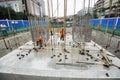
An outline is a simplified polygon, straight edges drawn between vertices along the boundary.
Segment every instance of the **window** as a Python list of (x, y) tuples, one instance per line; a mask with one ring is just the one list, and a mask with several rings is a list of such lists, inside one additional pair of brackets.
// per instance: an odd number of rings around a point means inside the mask
[(26, 4), (25, 3), (24, 1), (26, 0), (22, 0), (22, 4)]
[(17, 4), (15, 4), (15, 7), (17, 7)]
[(12, 4), (8, 4), (8, 7), (12, 8)]

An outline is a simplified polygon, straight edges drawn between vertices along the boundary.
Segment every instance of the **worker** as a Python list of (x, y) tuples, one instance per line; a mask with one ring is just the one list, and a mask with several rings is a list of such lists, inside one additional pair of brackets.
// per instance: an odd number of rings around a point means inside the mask
[(37, 29), (37, 31), (40, 35), (41, 34), (41, 30), (39, 26)]
[(64, 41), (65, 29), (63, 27), (60, 31), (60, 39)]
[(37, 40), (37, 47), (39, 45), (41, 49), (43, 42), (43, 40), (41, 36), (39, 36)]
[(100, 25), (99, 23), (96, 27), (96, 29), (100, 29)]
[(51, 35), (53, 35), (53, 31), (52, 27), (50, 27), (50, 31)]
[(7, 27), (6, 26), (3, 21), (1, 25), (0, 24), (0, 29), (2, 32), (3, 36), (8, 36), (8, 34), (6, 30)]

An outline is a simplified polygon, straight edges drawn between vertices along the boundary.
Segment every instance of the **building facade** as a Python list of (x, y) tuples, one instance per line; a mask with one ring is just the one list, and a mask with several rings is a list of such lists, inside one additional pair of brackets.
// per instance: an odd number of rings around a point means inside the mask
[(104, 15), (104, 13), (102, 9), (104, 6), (104, 4), (105, 0), (99, 0), (95, 3), (94, 8), (95, 9), (93, 9), (97, 16), (97, 17), (101, 17), (99, 16)]
[[(120, 16), (120, 0), (99, 0), (95, 3), (94, 8), (95, 9), (93, 9), (95, 13), (96, 13), (98, 18), (102, 16), (107, 17), (108, 17), (109, 14), (111, 18), (112, 17), (115, 17)], [(110, 8), (110, 3), (111, 5), (111, 11)]]
[(11, 8), (16, 12), (23, 12), (27, 14), (33, 15), (34, 16), (35, 15), (39, 17), (43, 17), (44, 14), (45, 16), (45, 9), (44, 11), (45, 7), (45, 4), (43, 0), (0, 0), (0, 6), (7, 7), (7, 6)]
[(41, 4), (41, 12), (42, 16), (41, 14), (42, 17), (46, 15), (45, 10), (45, 4), (44, 0), (38, 0)]
[(22, 4), (21, 0), (12, 0), (6, 1), (8, 0), (4, 1), (6, 0), (0, 0), (0, 6), (4, 7), (8, 7), (7, 6), (11, 8), (16, 12), (23, 12)]
[[(79, 12), (78, 10), (78, 14), (77, 12), (78, 16), (83, 16), (88, 13), (88, 8), (86, 7), (85, 9), (81, 9)], [(89, 13), (92, 14), (93, 14), (93, 8), (90, 7), (89, 9)]]

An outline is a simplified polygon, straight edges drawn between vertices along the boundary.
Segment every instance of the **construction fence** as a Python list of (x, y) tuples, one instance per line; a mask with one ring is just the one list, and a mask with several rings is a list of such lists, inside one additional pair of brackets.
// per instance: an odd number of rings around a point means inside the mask
[(15, 31), (20, 31), (29, 29), (29, 24), (28, 20), (0, 20), (0, 24), (4, 23), (6, 26), (6, 30), (8, 31), (12, 31), (13, 28)]
[[(7, 30), (8, 35), (9, 35), (21, 32), (29, 31), (30, 27), (30, 21), (26, 20), (0, 20), (0, 25), (3, 23), (4, 23), (6, 27), (5, 28), (6, 32)], [(37, 24), (41, 26), (46, 26), (44, 25), (49, 23), (48, 22), (42, 21), (37, 21)], [(0, 27), (0, 37), (7, 36), (2, 33), (2, 28)], [(31, 22), (35, 24), (35, 22), (33, 21)]]
[(110, 18), (98, 19), (94, 19), (90, 20), (91, 26), (91, 28), (97, 30), (109, 33), (113, 34), (113, 30), (114, 31), (114, 35), (120, 36), (120, 18), (119, 17), (117, 18)]
[[(120, 36), (120, 19), (119, 17), (117, 18), (110, 18), (98, 19), (94, 19), (90, 20), (90, 24), (91, 28), (97, 30), (105, 32), (110, 33), (112, 34), (114, 29), (114, 35)], [(6, 26), (6, 32), (7, 30), (8, 34), (12, 34), (14, 29), (14, 33), (17, 33), (27, 31), (30, 29), (30, 21), (26, 20), (0, 20), (0, 26), (3, 22)], [(39, 20), (40, 21), (34, 21), (33, 19), (32, 24), (34, 28), (36, 22), (40, 27), (48, 27), (48, 23), (47, 21), (43, 21)], [(59, 28), (64, 26), (64, 23), (54, 23), (51, 25), (55, 28)], [(66, 25), (68, 27), (73, 27), (73, 22), (67, 22)], [(0, 30), (0, 36), (4, 36), (2, 34), (1, 27)], [(81, 19), (79, 23), (80, 23), (79, 25), (77, 26), (81, 26), (80, 24), (81, 24)]]

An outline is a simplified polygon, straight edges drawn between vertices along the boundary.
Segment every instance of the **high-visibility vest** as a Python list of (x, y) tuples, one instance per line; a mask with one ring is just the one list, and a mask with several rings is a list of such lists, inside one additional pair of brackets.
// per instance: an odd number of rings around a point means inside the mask
[(53, 30), (51, 26), (50, 28), (50, 32), (54, 31)]
[(100, 29), (100, 24), (99, 24), (95, 27), (98, 29)]
[(60, 35), (63, 36), (64, 36), (65, 32), (65, 30), (63, 28), (60, 32)]
[(43, 42), (43, 40), (41, 36), (39, 37), (38, 37), (37, 41), (42, 42)]

